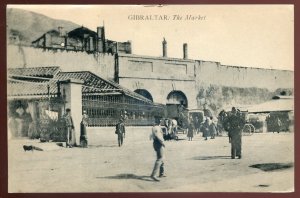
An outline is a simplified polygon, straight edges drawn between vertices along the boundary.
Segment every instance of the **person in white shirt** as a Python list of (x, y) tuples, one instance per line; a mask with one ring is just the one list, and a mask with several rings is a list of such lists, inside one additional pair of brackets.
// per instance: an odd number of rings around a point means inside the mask
[(160, 125), (160, 119), (158, 118), (155, 119), (155, 124), (152, 128), (152, 132), (150, 136), (150, 140), (153, 140), (153, 146), (157, 156), (151, 176), (151, 178), (155, 181), (160, 181), (156, 176), (158, 173), (159, 171), (159, 177), (165, 177), (164, 172), (164, 150), (165, 146), (164, 142), (163, 135)]

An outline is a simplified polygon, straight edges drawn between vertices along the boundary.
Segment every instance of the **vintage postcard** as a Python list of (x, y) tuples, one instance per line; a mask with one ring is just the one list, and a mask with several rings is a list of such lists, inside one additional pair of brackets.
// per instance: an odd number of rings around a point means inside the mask
[(11, 4), (6, 7), (7, 38), (8, 186), (8, 193), (148, 192), (294, 192), (294, 17), (294, 5), (287, 5), (145, 5), (25, 5)]

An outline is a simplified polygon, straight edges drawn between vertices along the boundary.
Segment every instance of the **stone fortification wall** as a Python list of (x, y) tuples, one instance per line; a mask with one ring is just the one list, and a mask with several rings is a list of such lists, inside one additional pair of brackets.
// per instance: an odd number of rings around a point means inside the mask
[(211, 85), (209, 84), (218, 85), (233, 87), (239, 87), (248, 88), (252, 87), (261, 88), (266, 88), (273, 91), (279, 88), (293, 88), (294, 78), (294, 72), (285, 70), (266, 69), (256, 68), (242, 67), (222, 65), (218, 62), (202, 61), (196, 61), (196, 83), (198, 88), (202, 84)]
[(137, 79), (121, 78), (119, 83), (123, 86), (126, 87), (131, 90), (134, 91), (138, 89), (144, 89), (148, 91), (151, 95), (153, 98), (154, 102), (164, 104), (166, 104), (168, 95), (174, 90), (177, 91), (181, 91), (187, 98), (188, 102), (188, 106), (189, 108), (196, 107), (197, 103), (196, 99), (197, 95), (195, 87), (195, 82), (193, 81), (184, 81), (162, 80), (157, 79), (154, 83), (153, 79), (140, 79), (142, 78)]
[(49, 50), (45, 49), (21, 46), (13, 45), (8, 45), (7, 50), (7, 68), (25, 67), (29, 67), (58, 66), (64, 71), (90, 71), (98, 75), (110, 80), (114, 79), (115, 71), (114, 65), (115, 61), (115, 57), (113, 55), (100, 53), (94, 54), (89, 54), (85, 52), (79, 52), (63, 50)]
[(123, 54), (119, 56), (119, 78), (138, 78), (157, 79), (180, 80), (195, 80), (195, 73), (194, 69), (195, 61), (193, 60), (187, 60), (171, 58), (157, 57), (130, 55)]
[(90, 71), (104, 78), (112, 80), (118, 74), (120, 84), (125, 87), (133, 91), (137, 89), (144, 89), (150, 92), (155, 102), (165, 104), (167, 95), (174, 90), (181, 91), (187, 96), (189, 108), (200, 107), (205, 100), (210, 101), (211, 107), (217, 110), (225, 105), (238, 104), (250, 104), (263, 102), (269, 99), (273, 95), (278, 93), (274, 92), (280, 88), (293, 90), (294, 86), (294, 71), (240, 67), (223, 65), (217, 62), (161, 57), (153, 57), (122, 54), (118, 54), (118, 62), (115, 61), (115, 55), (105, 53), (89, 54), (85, 52), (80, 52), (61, 50), (46, 50), (37, 48), (13, 45), (8, 45), (7, 50), (7, 65), (9, 68), (20, 67), (60, 66), (63, 71)]
[(196, 61), (195, 69), (196, 75), (197, 105), (201, 108), (205, 102), (216, 114), (222, 109), (227, 109), (231, 106), (236, 106), (245, 107), (248, 105), (258, 104), (270, 100), (272, 96), (280, 94), (281, 91), (286, 91), (288, 95), (293, 94), (294, 82), (294, 72), (285, 70), (263, 69), (221, 65), (220, 63), (207, 61)]
[(193, 106), (194, 108), (197, 104), (196, 100), (195, 77), (195, 60), (187, 60), (171, 58), (159, 57), (153, 57), (130, 55), (119, 55), (119, 60), (118, 64), (119, 70), (119, 83), (133, 91), (139, 89), (144, 89), (148, 91), (152, 96), (154, 101), (158, 103), (166, 104), (168, 94), (173, 91), (181, 91), (187, 98), (189, 107)]

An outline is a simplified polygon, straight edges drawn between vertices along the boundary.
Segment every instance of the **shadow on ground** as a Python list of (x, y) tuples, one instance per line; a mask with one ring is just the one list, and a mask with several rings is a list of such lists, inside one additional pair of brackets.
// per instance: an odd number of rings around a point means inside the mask
[(87, 147), (91, 148), (95, 148), (108, 147), (118, 147), (118, 145), (90, 145)]
[(119, 174), (115, 176), (99, 177), (95, 177), (99, 179), (103, 178), (108, 179), (134, 179), (138, 180), (149, 181), (153, 182), (153, 181), (150, 176), (138, 176), (134, 174)]
[(176, 139), (172, 139), (168, 140), (170, 139), (166, 140), (164, 141), (170, 142), (175, 141), (179, 141), (186, 140), (186, 138), (180, 138)]
[(231, 159), (231, 156), (200, 156), (192, 158), (194, 160), (208, 160), (223, 159)]
[(282, 170), (290, 168), (294, 166), (293, 163), (265, 163), (261, 164), (255, 164), (248, 167), (257, 168), (259, 169), (267, 172), (269, 171)]

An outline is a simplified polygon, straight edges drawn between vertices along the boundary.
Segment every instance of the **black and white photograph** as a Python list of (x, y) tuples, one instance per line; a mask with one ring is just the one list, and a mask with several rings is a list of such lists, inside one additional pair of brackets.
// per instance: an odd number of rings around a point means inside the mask
[(218, 192), (285, 193), (295, 192), (294, 89), (294, 4), (246, 4), (142, 5), (16, 4), (7, 4), (6, 9), (7, 111), (8, 193), (80, 193), (169, 192)]

